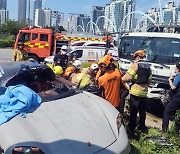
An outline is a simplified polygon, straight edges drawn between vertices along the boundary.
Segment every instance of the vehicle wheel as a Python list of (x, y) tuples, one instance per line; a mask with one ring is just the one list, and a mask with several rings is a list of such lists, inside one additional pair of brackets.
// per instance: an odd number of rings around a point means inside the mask
[(29, 55), (28, 58), (29, 61), (35, 61), (39, 62), (37, 56), (31, 55)]

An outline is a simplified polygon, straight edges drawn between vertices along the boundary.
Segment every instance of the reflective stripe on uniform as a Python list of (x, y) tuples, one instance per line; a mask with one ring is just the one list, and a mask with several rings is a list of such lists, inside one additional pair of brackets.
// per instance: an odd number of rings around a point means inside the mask
[(77, 80), (79, 80), (80, 81), (84, 75), (84, 73), (80, 73), (77, 78)]
[(147, 96), (147, 92), (140, 90), (134, 89), (136, 88), (131, 88), (130, 91), (130, 93), (138, 96), (146, 97)]
[(130, 75), (135, 76), (136, 74), (136, 72), (134, 70), (130, 69), (127, 71)]
[(137, 80), (138, 76), (139, 75), (135, 74), (134, 79), (135, 80)]
[(81, 88), (85, 87), (90, 79), (88, 76), (84, 78), (81, 82), (79, 87)]

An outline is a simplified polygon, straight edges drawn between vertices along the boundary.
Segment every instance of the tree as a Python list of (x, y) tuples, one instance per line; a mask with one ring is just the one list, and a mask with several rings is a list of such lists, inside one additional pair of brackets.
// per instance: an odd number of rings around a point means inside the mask
[(12, 35), (15, 35), (16, 36), (19, 30), (23, 28), (23, 27), (27, 27), (27, 24), (24, 22), (20, 22), (12, 20), (9, 20), (9, 21), (1, 25), (0, 24), (0, 29), (1, 33)]

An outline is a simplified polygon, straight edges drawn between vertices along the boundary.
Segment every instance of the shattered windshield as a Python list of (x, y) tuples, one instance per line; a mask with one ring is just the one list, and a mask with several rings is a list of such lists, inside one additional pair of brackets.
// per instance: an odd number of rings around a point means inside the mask
[(6, 85), (7, 81), (8, 81), (12, 78), (20, 71), (21, 67), (18, 63), (12, 62), (10, 63), (0, 63), (0, 86), (4, 86), (3, 87)]
[(174, 64), (178, 62), (180, 57), (180, 39), (173, 38), (147, 37), (135, 37), (125, 36), (127, 37), (123, 37), (120, 43), (119, 54), (121, 59), (122, 58), (132, 59), (132, 53), (137, 50), (142, 49), (146, 52), (146, 60), (152, 62), (167, 64)]
[(4, 87), (5, 85), (6, 87), (7, 82), (8, 82), (18, 74), (21, 74), (26, 67), (27, 69), (27, 66), (32, 67), (37, 65), (37, 62), (31, 63), (33, 62), (26, 61), (28, 62), (23, 62), (24, 61), (20, 62), (10, 62), (0, 63), (0, 86)]

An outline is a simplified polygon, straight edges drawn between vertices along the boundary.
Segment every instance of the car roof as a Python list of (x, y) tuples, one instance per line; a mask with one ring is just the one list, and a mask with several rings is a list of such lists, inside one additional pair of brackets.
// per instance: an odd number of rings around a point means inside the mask
[(105, 44), (107, 42), (99, 41), (75, 41), (77, 42), (73, 42), (71, 45), (78, 43), (85, 42), (83, 45), (84, 46), (91, 44), (97, 44), (95, 43), (100, 44)]

